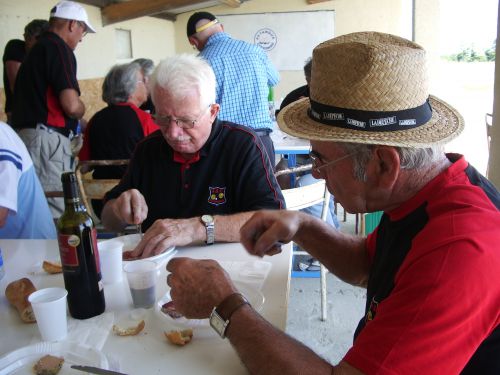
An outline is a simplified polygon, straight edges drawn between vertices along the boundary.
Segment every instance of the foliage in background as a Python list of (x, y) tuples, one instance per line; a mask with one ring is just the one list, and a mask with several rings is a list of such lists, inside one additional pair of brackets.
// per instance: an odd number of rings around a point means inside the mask
[(478, 52), (472, 47), (468, 47), (459, 52), (460, 53), (444, 56), (444, 59), (451, 61), (466, 62), (476, 62), (495, 61), (496, 51), (495, 46), (496, 48), (496, 41), (490, 48), (484, 50), (482, 54)]

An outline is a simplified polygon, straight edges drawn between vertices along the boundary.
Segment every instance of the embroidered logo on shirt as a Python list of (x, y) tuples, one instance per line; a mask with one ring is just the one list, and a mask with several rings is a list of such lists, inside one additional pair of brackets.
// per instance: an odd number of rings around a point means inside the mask
[(218, 206), (219, 205), (226, 203), (226, 197), (225, 192), (226, 188), (224, 187), (209, 187), (209, 194), (208, 203)]

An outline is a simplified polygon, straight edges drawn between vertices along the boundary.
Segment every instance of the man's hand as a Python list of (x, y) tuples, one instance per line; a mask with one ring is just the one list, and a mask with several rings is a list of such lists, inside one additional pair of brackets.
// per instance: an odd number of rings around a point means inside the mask
[(130, 256), (145, 258), (162, 253), (166, 249), (172, 246), (181, 246), (188, 245), (197, 241), (202, 241), (206, 239), (206, 229), (198, 217), (187, 219), (162, 219), (156, 220), (152, 226), (145, 232), (141, 241), (132, 252)]
[(147, 205), (143, 195), (136, 189), (131, 189), (122, 193), (113, 203), (112, 210), (114, 215), (123, 222), (129, 224), (140, 224), (146, 219), (148, 211)]
[(167, 284), (171, 287), (170, 294), (175, 306), (176, 310), (189, 319), (201, 319), (209, 317), (212, 309), (223, 301), (229, 295), (238, 291), (231, 281), (229, 276), (219, 264), (213, 260), (196, 260), (188, 258), (174, 258), (168, 262), (166, 269), (170, 272), (167, 278)]
[(299, 213), (295, 211), (275, 210), (270, 210), (266, 211), (258, 211), (243, 225), (240, 231), (241, 242), (250, 254), (256, 255), (262, 257), (265, 255), (275, 255), (281, 251), (280, 247), (281, 243), (287, 243), (293, 239), (300, 226), (300, 217)]

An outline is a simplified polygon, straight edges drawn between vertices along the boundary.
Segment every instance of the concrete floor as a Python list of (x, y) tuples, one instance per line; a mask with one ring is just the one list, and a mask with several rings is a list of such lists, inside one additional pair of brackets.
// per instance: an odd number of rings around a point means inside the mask
[[(302, 278), (294, 277), (291, 281), (289, 305), (288, 306), (287, 333), (303, 343), (331, 363), (335, 364), (339, 362), (352, 344), (353, 333), (364, 312), (366, 292), (363, 288), (354, 287), (341, 281), (332, 274), (327, 274), (327, 297), (328, 313), (326, 322), (321, 321), (320, 278)], [(342, 222), (343, 212), (339, 207), (338, 216), (342, 231), (349, 233), (354, 233), (355, 216), (347, 214), (347, 222)]]

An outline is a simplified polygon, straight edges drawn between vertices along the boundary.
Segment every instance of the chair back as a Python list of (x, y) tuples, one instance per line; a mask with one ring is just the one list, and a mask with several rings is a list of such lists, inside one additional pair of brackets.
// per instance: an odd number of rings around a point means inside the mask
[(118, 160), (93, 160), (79, 161), (77, 165), (75, 173), (80, 187), (82, 201), (88, 212), (96, 224), (99, 224), (100, 222), (92, 207), (91, 200), (100, 200), (104, 199), (105, 194), (119, 183), (121, 179), (94, 179), (92, 174), (93, 170), (96, 166), (119, 166), (128, 165), (130, 159), (120, 159)]
[[(298, 210), (315, 205), (319, 203), (328, 204), (330, 195), (326, 187), (325, 180), (317, 180), (319, 181), (309, 185), (281, 190), (288, 210)], [(328, 195), (327, 199), (325, 201), (325, 195)]]

